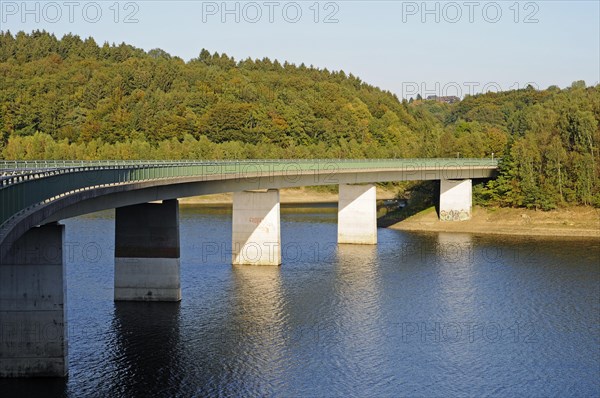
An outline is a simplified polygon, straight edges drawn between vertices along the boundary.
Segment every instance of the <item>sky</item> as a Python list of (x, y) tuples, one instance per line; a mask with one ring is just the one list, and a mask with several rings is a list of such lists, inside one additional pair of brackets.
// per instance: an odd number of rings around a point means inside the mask
[(405, 98), (421, 95), (464, 95), (487, 91), (498, 91), (525, 87), (529, 84), (542, 89), (554, 84), (565, 88), (578, 79), (592, 85), (600, 83), (600, 1), (379, 1), (155, 1), (0, 1), (0, 30), (21, 31), (46, 30), (60, 37), (67, 33), (93, 37), (99, 44), (124, 42), (147, 50), (159, 48), (187, 60), (198, 56), (202, 48), (227, 54), (238, 59), (263, 57), (351, 73), (367, 82)]

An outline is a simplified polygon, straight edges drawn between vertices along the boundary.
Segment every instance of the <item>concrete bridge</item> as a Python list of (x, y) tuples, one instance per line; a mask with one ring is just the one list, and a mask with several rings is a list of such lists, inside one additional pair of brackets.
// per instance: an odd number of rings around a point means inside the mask
[(488, 159), (393, 159), (389, 160), (269, 160), (204, 162), (190, 161), (135, 161), (125, 162), (103, 161), (0, 161), (0, 377), (63, 376), (67, 374), (67, 348), (63, 243), (65, 226), (57, 223), (63, 219), (107, 209), (116, 208), (114, 300), (135, 301), (179, 301), (181, 297), (179, 269), (180, 265), (178, 198), (218, 193), (233, 192), (232, 240), (232, 264), (281, 265), (280, 212), (279, 189), (304, 186), (339, 185), (338, 228), (338, 244), (377, 244), (375, 182), (419, 180), (440, 180), (440, 218), (449, 221), (470, 219), (472, 179), (492, 177), (497, 169), (497, 161)]

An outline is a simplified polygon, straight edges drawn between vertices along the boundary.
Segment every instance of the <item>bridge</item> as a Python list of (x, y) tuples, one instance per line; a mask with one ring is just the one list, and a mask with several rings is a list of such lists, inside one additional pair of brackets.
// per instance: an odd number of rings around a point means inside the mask
[(281, 254), (279, 189), (304, 186), (339, 185), (337, 240), (341, 244), (377, 244), (375, 183), (418, 180), (440, 180), (440, 218), (445, 221), (469, 220), (471, 212), (472, 179), (489, 178), (495, 174), (499, 162), (489, 159), (429, 159), (333, 160), (170, 161), (0, 161), (0, 377), (63, 376), (67, 374), (67, 349), (63, 245), (65, 228), (59, 220), (107, 209), (115, 209), (115, 266), (114, 297), (115, 301), (181, 301), (178, 198), (219, 193), (233, 192), (232, 235), (232, 264), (281, 265)]

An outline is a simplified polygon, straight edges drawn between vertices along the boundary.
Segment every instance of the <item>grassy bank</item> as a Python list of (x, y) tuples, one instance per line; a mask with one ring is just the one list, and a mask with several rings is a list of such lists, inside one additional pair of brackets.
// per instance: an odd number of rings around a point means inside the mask
[(445, 222), (439, 221), (435, 208), (431, 207), (404, 219), (400, 211), (397, 215), (399, 222), (389, 224), (389, 228), (408, 231), (455, 232), (482, 234), (512, 235), (523, 236), (543, 236), (600, 238), (600, 209), (589, 207), (573, 207), (550, 211), (538, 211), (522, 209), (504, 208), (490, 208), (474, 207), (471, 220), (458, 222)]

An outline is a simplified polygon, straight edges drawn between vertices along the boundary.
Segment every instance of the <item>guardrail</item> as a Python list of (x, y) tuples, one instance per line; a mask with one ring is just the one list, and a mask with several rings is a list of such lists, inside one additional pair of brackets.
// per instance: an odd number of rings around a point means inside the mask
[(310, 160), (252, 160), (230, 161), (64, 161), (0, 161), (0, 229), (12, 218), (31, 208), (80, 191), (102, 187), (161, 179), (192, 177), (216, 179), (238, 173), (283, 173), (330, 172), (378, 169), (394, 169), (405, 170), (425, 168), (459, 168), (463, 167), (480, 168), (495, 168), (499, 165), (497, 159), (453, 159), (431, 158), (429, 159), (375, 159), (353, 160), (320, 159)]

